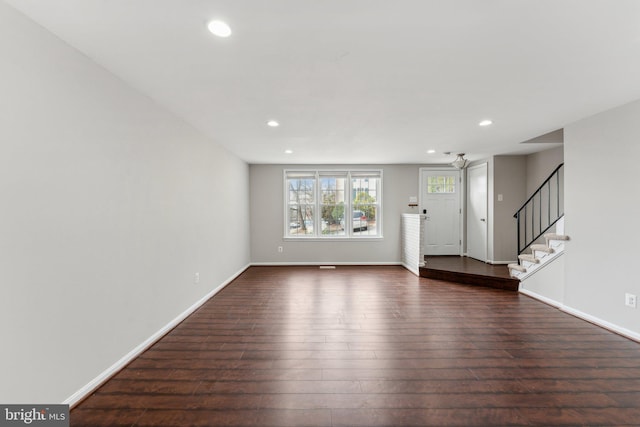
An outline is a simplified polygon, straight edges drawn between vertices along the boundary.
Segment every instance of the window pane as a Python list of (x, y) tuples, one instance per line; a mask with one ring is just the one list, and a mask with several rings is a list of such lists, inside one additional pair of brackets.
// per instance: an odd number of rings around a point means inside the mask
[(352, 196), (355, 204), (355, 199), (365, 200), (369, 200), (373, 203), (377, 202), (377, 196), (378, 178), (374, 177), (359, 177), (352, 179)]
[(456, 180), (454, 176), (427, 176), (427, 193), (455, 193), (455, 184)]
[(313, 210), (315, 203), (314, 190), (315, 180), (307, 177), (291, 178), (287, 179), (288, 196), (288, 213), (287, 217), (288, 231), (288, 235), (313, 235), (314, 231), (314, 219)]
[(378, 227), (378, 207), (375, 205), (365, 205), (367, 206), (359, 205), (360, 209), (354, 209), (352, 212), (352, 231), (354, 236), (375, 236), (379, 234)]
[(285, 171), (285, 237), (316, 237), (320, 238), (382, 236), (381, 213), (381, 192), (382, 178), (381, 171), (371, 170), (350, 171), (346, 170), (326, 170), (322, 171), (296, 170)]
[(313, 203), (314, 199), (314, 179), (306, 178), (294, 178), (287, 180), (288, 194), (288, 202), (297, 204), (304, 203)]
[(314, 224), (313, 205), (290, 205), (288, 212), (288, 222), (289, 226), (288, 230), (288, 234), (293, 236), (310, 235), (314, 235)]
[(344, 220), (345, 198), (345, 189), (346, 179), (342, 177), (322, 177), (320, 180), (321, 196), (321, 223), (322, 235), (345, 235)]
[(353, 196), (351, 216), (352, 230), (354, 236), (363, 235), (375, 235), (379, 234), (377, 226), (378, 220), (378, 198), (379, 178), (375, 177), (358, 177), (352, 179), (352, 192)]

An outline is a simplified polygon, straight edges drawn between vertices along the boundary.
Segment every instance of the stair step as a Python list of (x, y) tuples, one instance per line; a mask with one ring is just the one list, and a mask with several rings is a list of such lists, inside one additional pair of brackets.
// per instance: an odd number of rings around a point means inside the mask
[(525, 261), (532, 263), (537, 264), (540, 262), (538, 258), (537, 259), (534, 255), (528, 254), (523, 254), (518, 256), (519, 259)]
[(535, 251), (547, 253), (549, 254), (554, 253), (554, 249), (547, 246), (548, 245), (540, 244), (535, 244), (530, 246), (533, 253)]
[(508, 268), (511, 270), (514, 270), (524, 273), (528, 270), (525, 267), (519, 264), (508, 264)]
[(552, 233), (548, 233), (544, 235), (544, 236), (547, 241), (552, 240), (569, 240), (569, 236), (560, 234)]

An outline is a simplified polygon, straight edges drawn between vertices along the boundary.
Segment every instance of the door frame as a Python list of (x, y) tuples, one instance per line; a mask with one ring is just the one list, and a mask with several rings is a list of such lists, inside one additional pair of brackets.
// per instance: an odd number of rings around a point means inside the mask
[[(466, 169), (471, 170), (483, 168), (485, 173), (485, 178), (487, 187), (486, 190), (486, 197), (485, 201), (486, 207), (486, 220), (485, 224), (486, 230), (484, 242), (484, 252), (485, 256), (483, 262), (489, 263), (489, 236), (490, 224), (489, 193), (489, 166), (488, 162), (484, 162), (469, 167)], [(465, 255), (471, 258), (467, 245), (468, 239), (468, 219), (468, 205), (470, 202), (470, 194), (469, 192), (471, 187), (469, 182), (470, 174), (466, 172), (466, 187), (467, 191), (465, 197), (465, 251)]]
[[(466, 222), (466, 178), (465, 169), (458, 169), (452, 166), (440, 165), (436, 165), (432, 166), (419, 167), (419, 185), (418, 194), (419, 214), (423, 214), (424, 210), (423, 189), (424, 176), (428, 173), (436, 171), (457, 172), (459, 173), (459, 182), (458, 182), (460, 190), (458, 193), (459, 201), (461, 212), (459, 216), (459, 234), (460, 238), (459, 253), (460, 257), (464, 255), (464, 249), (466, 246), (466, 231), (464, 226)], [(426, 242), (426, 237), (422, 244), (422, 249), (425, 250)]]

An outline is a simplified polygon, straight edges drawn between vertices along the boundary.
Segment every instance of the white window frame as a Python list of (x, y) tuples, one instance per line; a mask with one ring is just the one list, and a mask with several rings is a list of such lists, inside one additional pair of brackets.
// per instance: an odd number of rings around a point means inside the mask
[[(303, 240), (308, 241), (339, 241), (370, 240), (383, 239), (383, 169), (283, 169), (283, 197), (284, 201), (283, 212), (283, 239), (295, 241)], [(353, 201), (352, 177), (366, 176), (368, 174), (378, 180), (378, 186), (376, 190), (376, 235), (355, 235), (352, 226), (345, 226), (345, 235), (322, 235), (321, 230), (321, 223), (322, 219), (321, 210), (322, 204), (320, 178), (330, 176), (345, 177), (347, 184), (345, 190), (345, 224), (352, 221), (351, 216)], [(288, 235), (289, 225), (289, 191), (287, 177), (294, 174), (314, 175), (315, 179), (314, 186), (314, 203), (313, 234), (303, 235)], [(350, 212), (347, 219), (347, 212)]]

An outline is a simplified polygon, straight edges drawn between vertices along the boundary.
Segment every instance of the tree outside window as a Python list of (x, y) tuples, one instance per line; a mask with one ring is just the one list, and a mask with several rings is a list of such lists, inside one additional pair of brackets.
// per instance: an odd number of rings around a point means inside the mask
[(381, 198), (382, 171), (285, 171), (285, 183), (287, 195), (286, 229), (285, 237), (320, 237), (324, 238), (381, 237)]

